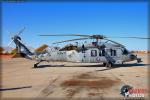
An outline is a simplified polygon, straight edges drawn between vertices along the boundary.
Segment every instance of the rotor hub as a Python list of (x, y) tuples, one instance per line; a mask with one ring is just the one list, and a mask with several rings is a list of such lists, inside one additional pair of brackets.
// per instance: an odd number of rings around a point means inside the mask
[(102, 39), (107, 38), (105, 36), (101, 35), (93, 35), (90, 37), (97, 39)]

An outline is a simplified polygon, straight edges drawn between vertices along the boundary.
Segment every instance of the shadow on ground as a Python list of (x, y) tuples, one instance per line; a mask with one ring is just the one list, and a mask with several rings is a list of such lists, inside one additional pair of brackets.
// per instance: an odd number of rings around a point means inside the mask
[(1, 89), (0, 87), (0, 91), (4, 91), (13, 90), (25, 89), (26, 88), (31, 88), (33, 86), (23, 86), (25, 87), (21, 87), (11, 88), (7, 88)]
[(126, 67), (135, 67), (138, 66), (138, 67), (142, 66), (140, 67), (145, 66), (150, 66), (150, 64), (139, 64), (136, 63), (132, 64), (116, 64), (111, 68), (109, 68), (97, 70), (94, 71), (102, 71), (109, 70), (117, 68)]
[[(73, 66), (65, 65), (37, 65), (39, 66), (35, 68), (39, 68), (52, 67), (105, 67), (101, 64), (97, 64), (95, 65), (71, 65)], [(113, 65), (113, 68), (126, 67), (132, 67), (135, 66), (133, 67), (138, 66), (149, 66), (150, 64), (140, 64), (135, 63), (131, 64), (117, 64)], [(112, 68), (111, 67), (111, 69), (112, 69)]]

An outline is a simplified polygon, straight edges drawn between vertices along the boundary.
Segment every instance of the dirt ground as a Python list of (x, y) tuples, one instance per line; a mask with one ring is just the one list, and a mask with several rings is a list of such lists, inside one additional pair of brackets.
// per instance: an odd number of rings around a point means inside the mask
[(113, 98), (124, 99), (124, 97), (120, 94), (120, 90), (122, 86), (126, 85), (126, 84), (131, 86), (135, 89), (146, 89), (146, 92), (144, 94), (145, 98), (148, 99), (148, 66), (149, 66), (148, 62), (147, 55), (138, 55), (142, 58), (143, 62), (139, 64), (136, 64), (136, 61), (130, 62), (123, 65), (114, 65), (114, 68), (111, 69), (103, 67), (102, 64), (80, 63), (57, 62), (52, 62), (48, 63), (44, 62), (40, 64), (38, 68), (33, 68), (34, 61), (29, 60), (22, 58), (17, 58), (1, 59), (1, 86), (0, 91), (1, 95), (1, 99), (12, 98), (16, 99), (27, 98), (31, 98), (35, 99), (39, 98), (58, 99), (91, 99), (89, 100), (96, 99), (109, 99)]

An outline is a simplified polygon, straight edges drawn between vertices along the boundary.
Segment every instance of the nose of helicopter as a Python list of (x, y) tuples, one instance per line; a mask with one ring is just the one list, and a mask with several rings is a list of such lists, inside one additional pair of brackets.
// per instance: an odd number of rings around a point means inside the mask
[(137, 58), (137, 56), (133, 54), (130, 54), (129, 56), (131, 60), (136, 60)]

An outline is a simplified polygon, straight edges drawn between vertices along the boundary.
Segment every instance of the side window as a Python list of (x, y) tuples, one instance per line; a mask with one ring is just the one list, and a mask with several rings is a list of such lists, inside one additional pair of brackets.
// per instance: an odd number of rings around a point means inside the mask
[(116, 50), (113, 50), (114, 56), (116, 56)]
[(105, 50), (102, 50), (102, 56), (105, 56)]
[(113, 56), (113, 51), (114, 50), (110, 49), (111, 56)]
[(110, 49), (111, 56), (116, 56), (116, 50), (114, 50)]
[(102, 52), (100, 50), (99, 52), (99, 56), (102, 56)]
[(97, 50), (91, 50), (91, 56), (93, 57), (97, 56)]

